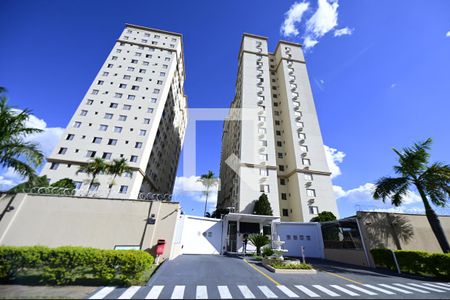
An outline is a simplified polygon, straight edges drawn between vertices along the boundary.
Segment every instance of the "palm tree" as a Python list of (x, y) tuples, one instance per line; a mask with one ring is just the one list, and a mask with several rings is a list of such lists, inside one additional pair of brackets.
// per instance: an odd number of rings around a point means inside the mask
[(127, 163), (127, 160), (123, 158), (119, 159), (114, 159), (112, 163), (107, 165), (107, 172), (112, 175), (113, 175), (113, 178), (111, 183), (109, 187), (109, 191), (107, 197), (108, 199), (112, 190), (113, 184), (114, 186), (115, 178), (118, 176), (122, 176), (123, 174), (124, 173), (129, 172), (132, 170)]
[(206, 197), (204, 213), (204, 216), (206, 216), (206, 214), (208, 198), (210, 192), (210, 188), (218, 184), (218, 178), (214, 177), (214, 173), (213, 172), (209, 170), (207, 174), (204, 174), (197, 180), (202, 183), (205, 188), (205, 189), (204, 193)]
[(382, 199), (384, 201), (389, 198), (394, 206), (400, 206), (410, 187), (415, 186), (424, 204), (426, 216), (434, 234), (439, 242), (440, 246), (445, 253), (450, 252), (450, 246), (442, 228), (441, 224), (437, 215), (431, 206), (430, 201), (435, 205), (444, 208), (450, 195), (450, 166), (440, 162), (437, 162), (428, 167), (428, 164), (430, 155), (429, 152), (432, 141), (430, 138), (423, 142), (417, 143), (412, 147), (405, 148), (400, 151), (393, 149), (399, 158), (399, 165), (394, 166), (395, 173), (401, 175), (398, 177), (382, 177), (377, 181), (373, 195), (375, 199)]
[(248, 238), (248, 239), (256, 248), (256, 254), (259, 256), (261, 254), (261, 250), (260, 249), (264, 246), (270, 243), (270, 239), (265, 235), (261, 234), (251, 234)]
[(30, 116), (31, 111), (27, 109), (20, 111), (14, 109), (7, 105), (7, 99), (5, 95), (6, 89), (0, 86), (0, 166), (6, 168), (11, 168), (24, 177), (33, 178), (36, 174), (34, 168), (42, 164), (44, 157), (43, 153), (38, 149), (38, 145), (34, 143), (24, 141), (24, 138), (28, 135), (41, 132), (43, 131), (40, 129), (27, 127), (26, 123)]
[(94, 160), (85, 165), (80, 166), (78, 170), (77, 169), (77, 174), (81, 172), (84, 172), (92, 176), (92, 180), (90, 182), (87, 194), (89, 194), (89, 192), (94, 183), (97, 176), (101, 173), (107, 171), (107, 163), (101, 158), (95, 158)]

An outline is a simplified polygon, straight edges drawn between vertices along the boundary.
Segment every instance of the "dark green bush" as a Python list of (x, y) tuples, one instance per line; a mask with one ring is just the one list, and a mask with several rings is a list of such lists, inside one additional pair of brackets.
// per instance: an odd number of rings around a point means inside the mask
[[(431, 253), (420, 251), (397, 250), (394, 251), (401, 271), (405, 273), (409, 273), (423, 275), (432, 275), (444, 278), (450, 278), (450, 253)], [(377, 267), (381, 267), (388, 268), (392, 270), (396, 270), (396, 268), (391, 251), (387, 249), (374, 249), (370, 251)]]
[(262, 256), (264, 257), (268, 257), (274, 254), (274, 252), (272, 248), (268, 247), (264, 247), (262, 250)]
[(63, 284), (72, 283), (81, 279), (91, 279), (98, 280), (105, 284), (112, 282), (114, 280), (122, 284), (128, 285), (140, 279), (142, 275), (153, 263), (153, 257), (146, 252), (135, 250), (105, 250), (92, 248), (74, 247), (68, 246), (55, 248), (51, 248), (39, 246), (31, 247), (12, 247), (6, 246), (0, 248), (0, 279), (8, 281), (14, 280), (17, 276), (31, 270), (36, 271), (44, 283)]

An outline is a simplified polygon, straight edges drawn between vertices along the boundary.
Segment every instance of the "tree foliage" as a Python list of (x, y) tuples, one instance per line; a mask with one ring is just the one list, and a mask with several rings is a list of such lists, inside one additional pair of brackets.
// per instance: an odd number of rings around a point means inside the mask
[(260, 215), (265, 215), (272, 216), (273, 214), (273, 212), (270, 203), (266, 194), (264, 193), (263, 193), (255, 203), (254, 206), (253, 214)]
[(210, 193), (210, 189), (216, 185), (217, 185), (219, 181), (218, 178), (216, 178), (213, 172), (209, 170), (207, 174), (203, 174), (198, 180), (200, 182), (201, 182), (205, 189), (204, 191), (205, 197), (205, 201), (204, 216), (206, 216), (207, 207), (208, 197)]
[(261, 253), (261, 248), (266, 245), (270, 243), (270, 239), (265, 235), (261, 234), (251, 234), (248, 238), (248, 239), (256, 248), (256, 250), (258, 257)]
[(430, 156), (429, 151), (431, 147), (432, 139), (430, 138), (425, 141), (415, 144), (411, 147), (406, 147), (401, 150), (393, 149), (398, 157), (398, 165), (394, 166), (394, 172), (399, 176), (395, 177), (382, 177), (376, 183), (373, 195), (374, 199), (380, 199), (384, 202), (389, 198), (393, 206), (401, 206), (411, 187), (415, 187), (419, 193), (424, 205), (427, 218), (434, 233), (441, 247), (444, 252), (450, 252), (450, 246), (437, 216), (430, 203), (440, 207), (445, 207), (450, 196), (450, 166), (440, 162), (437, 162), (429, 166), (429, 160)]
[(337, 219), (335, 215), (331, 212), (327, 211), (320, 212), (317, 216), (312, 218), (311, 221), (312, 222), (322, 222), (333, 221)]

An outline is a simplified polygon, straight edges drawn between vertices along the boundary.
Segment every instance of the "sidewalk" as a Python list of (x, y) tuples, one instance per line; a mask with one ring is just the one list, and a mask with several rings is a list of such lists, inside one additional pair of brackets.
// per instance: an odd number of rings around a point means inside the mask
[(0, 299), (86, 299), (89, 294), (93, 292), (100, 287), (94, 286), (31, 286), (23, 285), (1, 284), (0, 287)]

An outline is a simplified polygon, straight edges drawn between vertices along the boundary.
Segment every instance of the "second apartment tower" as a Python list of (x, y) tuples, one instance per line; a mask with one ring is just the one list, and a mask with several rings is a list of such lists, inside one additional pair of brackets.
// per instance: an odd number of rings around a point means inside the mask
[(133, 170), (115, 178), (114, 184), (110, 175), (100, 175), (90, 192), (99, 196), (108, 196), (114, 198), (138, 198), (139, 194), (156, 193), (168, 194), (172, 193), (180, 153), (187, 123), (187, 101), (184, 91), (185, 73), (183, 55), (182, 38), (180, 34), (139, 26), (127, 24), (77, 109), (59, 142), (50, 156), (41, 174), (47, 175), (51, 183), (66, 177), (75, 181), (79, 194), (85, 194), (91, 177), (83, 173), (77, 173), (78, 168), (97, 157), (109, 160), (125, 158)]
[(243, 34), (238, 60), (238, 72), (236, 84), (236, 94), (231, 106), (229, 118), (224, 122), (220, 173), (221, 185), (217, 208), (233, 208), (235, 212), (252, 214), (254, 203), (263, 192), (267, 195), (275, 216), (280, 216), (282, 221), (295, 221), (306, 222), (322, 211), (330, 211), (338, 216), (331, 180), (331, 174), (326, 160), (324, 147), (302, 50), (301, 45), (295, 43), (280, 41), (272, 54), (268, 52), (267, 38), (249, 34)]

